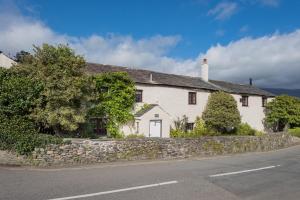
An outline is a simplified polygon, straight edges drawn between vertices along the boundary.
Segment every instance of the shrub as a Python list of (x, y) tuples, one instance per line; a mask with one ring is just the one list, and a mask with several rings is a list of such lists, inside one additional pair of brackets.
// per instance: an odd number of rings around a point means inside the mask
[(254, 136), (256, 132), (256, 130), (251, 127), (248, 123), (241, 123), (237, 128), (236, 132), (238, 136), (239, 135), (249, 135)]
[(144, 138), (146, 137), (142, 134), (130, 134), (124, 137), (127, 139), (131, 139), (140, 138)]
[(275, 131), (283, 131), (284, 128), (290, 125), (291, 127), (295, 127), (300, 126), (300, 101), (298, 98), (285, 95), (281, 95), (283, 96), (278, 96), (272, 101), (267, 104), (266, 109), (266, 116), (265, 120), (268, 126), (272, 128)]
[(35, 126), (33, 122), (23, 117), (14, 117), (10, 119), (6, 118), (2, 116), (0, 119), (0, 150), (6, 150), (15, 151), (22, 155), (27, 155), (31, 153), (36, 147), (43, 147), (49, 144), (60, 144), (64, 141), (60, 138), (49, 135), (40, 134), (36, 131)]
[(109, 136), (117, 138), (123, 137), (119, 130), (120, 126), (128, 122), (134, 118), (132, 113), (132, 109), (134, 104), (135, 91), (135, 87), (134, 83), (130, 78), (127, 73), (121, 72), (113, 72), (109, 73), (105, 73), (95, 76), (94, 79), (96, 87), (96, 95), (95, 104), (88, 114), (91, 116), (101, 118), (105, 118), (107, 121), (106, 127), (108, 131)]
[(171, 128), (170, 131), (170, 137), (173, 138), (180, 138), (185, 137), (185, 132), (181, 130)]
[(37, 123), (44, 127), (53, 129), (55, 133), (59, 135), (63, 133), (76, 131), (79, 127), (79, 125), (85, 122), (87, 110), (91, 97), (93, 84), (92, 84), (91, 80), (84, 72), (86, 65), (83, 57), (76, 55), (68, 46), (62, 45), (54, 46), (45, 44), (40, 47), (34, 47), (34, 53), (31, 57), (30, 62), (19, 63), (15, 68), (20, 72), (27, 73), (29, 78), (32, 80), (42, 83), (43, 89), (37, 100), (31, 116), (35, 121)]
[(289, 133), (293, 136), (298, 137), (300, 137), (300, 127), (296, 127), (296, 128), (289, 129)]
[(219, 133), (213, 130), (208, 128), (205, 123), (204, 120), (199, 117), (196, 118), (194, 129), (189, 131), (186, 128), (186, 123), (188, 122), (188, 118), (185, 116), (184, 115), (182, 119), (178, 118), (178, 119), (174, 121), (174, 128), (171, 128), (170, 131), (170, 137), (177, 138), (194, 138), (204, 136), (208, 136), (219, 135)]
[(255, 136), (259, 137), (265, 135), (265, 133), (261, 131), (256, 131), (255, 134)]
[(193, 130), (191, 132), (192, 136), (195, 137), (206, 136), (210, 136), (219, 135), (219, 133), (211, 129), (210, 129), (206, 126), (205, 122), (202, 118), (198, 117), (197, 117), (195, 122), (195, 126)]
[(252, 128), (248, 123), (241, 123), (237, 128), (235, 132), (237, 135), (246, 136), (263, 136), (265, 133)]
[(17, 115), (23, 116), (25, 115), (29, 115), (35, 104), (39, 96), (42, 89), (42, 85), (40, 83), (29, 78), (24, 75), (17, 73), (15, 70), (2, 68), (0, 66), (0, 114), (4, 115), (7, 117), (11, 117)]
[(224, 92), (216, 92), (211, 94), (208, 100), (208, 102), (204, 111), (202, 117), (205, 122), (207, 126), (217, 131), (218, 132), (225, 133), (230, 131), (227, 130), (231, 130), (235, 128), (240, 124), (241, 120), (240, 114), (237, 107), (237, 103), (233, 97), (229, 94)]

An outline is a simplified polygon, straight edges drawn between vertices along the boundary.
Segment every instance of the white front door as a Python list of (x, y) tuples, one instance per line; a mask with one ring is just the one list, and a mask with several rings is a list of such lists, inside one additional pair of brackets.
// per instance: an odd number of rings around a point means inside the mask
[(150, 120), (150, 124), (149, 137), (161, 137), (161, 124), (162, 124), (161, 120)]

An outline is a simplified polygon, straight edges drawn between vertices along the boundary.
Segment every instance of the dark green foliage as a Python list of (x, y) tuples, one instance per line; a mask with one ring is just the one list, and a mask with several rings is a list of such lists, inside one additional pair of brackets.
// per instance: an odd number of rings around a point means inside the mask
[(77, 56), (69, 47), (62, 45), (57, 46), (57, 47), (45, 44), (41, 47), (34, 47), (34, 53), (30, 62), (22, 63), (15, 67), (20, 73), (27, 73), (31, 79), (42, 83), (43, 89), (39, 97), (35, 108), (31, 114), (31, 116), (35, 121), (44, 127), (53, 129), (56, 134), (75, 131), (78, 129), (80, 124), (85, 122), (86, 113), (90, 98), (92, 87), (91, 80), (84, 74), (85, 62), (81, 56)]
[(28, 119), (24, 117), (16, 116), (9, 119), (2, 115), (0, 118), (0, 150), (8, 150), (15, 151), (22, 155), (26, 154), (27, 155), (31, 153), (36, 147), (43, 147), (48, 144), (61, 144), (63, 139), (48, 135), (40, 134), (36, 131), (34, 123)]
[(1, 114), (9, 118), (16, 115), (24, 116), (29, 115), (32, 110), (35, 106), (35, 104), (43, 88), (42, 84), (23, 75), (16, 72), (16, 71), (9, 69), (0, 68), (0, 114)]
[(295, 127), (300, 126), (300, 101), (298, 98), (284, 95), (280, 96), (278, 96), (272, 101), (267, 104), (266, 109), (266, 116), (265, 120), (268, 126), (272, 128), (275, 131), (281, 131), (287, 126)]
[(124, 124), (133, 119), (133, 116), (131, 112), (134, 104), (135, 90), (134, 82), (130, 79), (127, 73), (119, 72), (115, 72), (111, 73), (106, 73), (99, 75), (95, 76), (94, 80), (96, 84), (96, 96), (95, 105), (90, 112), (90, 116), (96, 117), (103, 118), (107, 119), (107, 129), (111, 137), (117, 137), (123, 135), (119, 131), (120, 126)]
[(32, 55), (28, 52), (22, 50), (19, 52), (17, 52), (15, 57), (16, 61), (16, 62), (21, 63), (30, 63), (32, 59)]
[(202, 117), (205, 122), (207, 126), (217, 131), (217, 132), (226, 133), (235, 128), (241, 123), (241, 117), (237, 107), (237, 104), (235, 100), (230, 94), (223, 92), (216, 92), (211, 94), (208, 100), (208, 102), (204, 111)]

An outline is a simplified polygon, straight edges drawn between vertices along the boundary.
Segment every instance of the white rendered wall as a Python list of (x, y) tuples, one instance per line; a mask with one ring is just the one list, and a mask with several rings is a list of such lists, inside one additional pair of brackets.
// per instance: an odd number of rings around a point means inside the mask
[[(158, 104), (168, 115), (170, 119), (168, 123), (167, 117), (164, 117), (163, 122), (163, 126), (166, 126), (163, 129), (163, 136), (168, 138), (169, 134), (169, 129), (168, 127), (173, 126), (173, 121), (177, 119), (177, 117), (182, 118), (183, 115), (187, 115), (189, 122), (194, 122), (197, 116), (201, 116), (205, 108), (210, 92), (201, 90), (195, 90), (191, 89), (161, 86), (149, 85), (137, 84), (136, 88), (143, 91), (143, 102), (136, 104), (135, 110), (138, 110), (144, 103), (151, 104)], [(248, 101), (248, 107), (243, 107), (240, 101), (241, 95), (236, 94), (232, 94), (237, 103), (238, 107), (240, 113), (242, 118), (242, 122), (246, 122), (252, 127), (258, 130), (263, 131), (264, 129), (263, 120), (265, 116), (264, 111), (264, 107), (262, 107), (262, 96), (249, 96)], [(147, 114), (144, 114), (140, 119), (140, 133), (146, 136), (149, 134), (149, 122), (151, 117), (147, 117)], [(197, 92), (197, 105), (188, 105), (188, 92)], [(133, 128), (123, 127), (124, 134), (135, 133), (135, 129)], [(153, 113), (150, 110), (149, 113)], [(271, 99), (268, 99), (269, 102)]]
[[(152, 104), (157, 104), (161, 106), (166, 112), (170, 114), (171, 117), (174, 121), (178, 117), (182, 118), (183, 114), (187, 116), (190, 122), (194, 122), (197, 116), (201, 116), (201, 115), (205, 108), (210, 93), (205, 91), (189, 89), (162, 86), (148, 85), (144, 85), (136, 84), (136, 88), (143, 91), (143, 103)], [(197, 105), (188, 105), (188, 92), (197, 92)]]
[(262, 105), (262, 97), (260, 96), (249, 96), (248, 99), (248, 107), (244, 106), (242, 106), (242, 104), (240, 101), (241, 95), (233, 94), (233, 96), (237, 102), (239, 111), (242, 118), (242, 122), (247, 123), (253, 128), (257, 129), (255, 130), (263, 131), (264, 129), (263, 121), (265, 116), (264, 112), (264, 108)]
[[(145, 137), (149, 137), (149, 135), (150, 123), (149, 125), (150, 120), (161, 120), (162, 124), (161, 123), (162, 129), (162, 137), (169, 137), (170, 127), (173, 121), (172, 120), (169, 114), (167, 113), (158, 106), (156, 106), (144, 114), (141, 118), (136, 118), (135, 122), (131, 122), (131, 123), (124, 126), (121, 129), (125, 135), (134, 134), (141, 134), (145, 136)], [(139, 128), (137, 128), (137, 121), (139, 124)]]
[(0, 53), (0, 67), (9, 68), (14, 64), (15, 64), (17, 63), (13, 60), (9, 58), (5, 55), (2, 53)]

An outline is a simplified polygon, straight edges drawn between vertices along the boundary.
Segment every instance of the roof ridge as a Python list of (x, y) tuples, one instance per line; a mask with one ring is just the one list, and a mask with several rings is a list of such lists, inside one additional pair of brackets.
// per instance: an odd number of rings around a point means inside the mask
[[(226, 92), (242, 94), (250, 94), (268, 96), (276, 96), (271, 93), (259, 88), (256, 86), (252, 86), (248, 85), (224, 81), (214, 80), (205, 81), (200, 77), (189, 76), (185, 75), (173, 74), (162, 72), (155, 71), (144, 69), (125, 67), (105, 64), (91, 63), (87, 63), (87, 67), (90, 68), (92, 73), (97, 73), (113, 71), (124, 71), (130, 74), (136, 83), (165, 85), (170, 86), (191, 88), (202, 89), (216, 91), (222, 90)], [(149, 78), (149, 74), (153, 74), (153, 79), (152, 82), (150, 76)]]
[(114, 67), (126, 69), (138, 71), (141, 71), (157, 73), (169, 75), (179, 76), (189, 78), (201, 79), (203, 81), (201, 78), (202, 77), (192, 76), (185, 75), (179, 74), (175, 74), (164, 72), (157, 71), (145, 69), (137, 68), (132, 68), (128, 66), (121, 66), (106, 64), (101, 64), (97, 63), (87, 62), (87, 64), (101, 65), (103, 66)]

